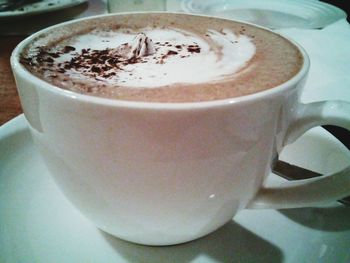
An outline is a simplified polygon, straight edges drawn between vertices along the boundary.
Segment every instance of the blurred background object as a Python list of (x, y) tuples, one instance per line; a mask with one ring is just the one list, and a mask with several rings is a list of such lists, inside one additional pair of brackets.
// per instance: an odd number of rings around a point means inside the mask
[(104, 0), (93, 0), (89, 1), (85, 0), (41, 0), (41, 1), (25, 5), (18, 9), (2, 12), (0, 10), (0, 35), (29, 35), (39, 30), (58, 23), (88, 16), (102, 14), (107, 12)]
[(121, 0), (108, 0), (108, 11), (109, 13), (122, 12), (128, 12), (137, 10), (148, 11), (166, 11), (166, 0), (127, 0), (129, 1)]
[(274, 29), (289, 28), (297, 28), (316, 29), (323, 28), (339, 20), (346, 18), (346, 14), (342, 9), (324, 2), (315, 0), (265, 0), (263, 1), (255, 0), (182, 0), (182, 7), (185, 12), (213, 15), (225, 18), (240, 20), (256, 24)]
[(0, 3), (0, 18), (12, 18), (22, 16), (28, 16), (37, 14), (41, 13), (50, 12), (67, 8), (72, 7), (88, 1), (86, 0), (3, 0)]
[(23, 9), (25, 6), (30, 5), (34, 3), (40, 2), (42, 0), (4, 0), (0, 2), (0, 12), (3, 12), (17, 10)]
[(347, 16), (347, 21), (350, 22), (350, 16), (349, 18), (350, 8), (349, 1), (339, 0), (322, 0), (322, 2), (325, 2), (331, 4), (340, 8), (346, 12)]

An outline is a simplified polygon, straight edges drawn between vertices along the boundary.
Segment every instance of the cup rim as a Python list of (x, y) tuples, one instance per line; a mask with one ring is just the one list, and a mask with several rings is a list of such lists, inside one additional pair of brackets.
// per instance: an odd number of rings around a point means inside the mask
[[(160, 11), (152, 12), (144, 11), (142, 12), (128, 12), (108, 14), (104, 14), (76, 19), (57, 24), (43, 29), (29, 36), (23, 40), (16, 46), (11, 55), (10, 61), (13, 72), (24, 77), (24, 78), (37, 86), (57, 95), (76, 101), (114, 107), (140, 108), (157, 109), (182, 109), (207, 108), (228, 105), (245, 102), (250, 102), (281, 93), (296, 85), (308, 72), (310, 65), (310, 60), (304, 48), (299, 44), (293, 40), (281, 34), (264, 27), (243, 21), (237, 20), (233, 20), (200, 14), (192, 14), (176, 12), (168, 12)], [(291, 78), (277, 86), (251, 94), (230, 98), (214, 100), (194, 102), (151, 102), (143, 101), (121, 100), (113, 98), (107, 98), (78, 93), (58, 87), (36, 76), (28, 71), (19, 61), (20, 54), (24, 48), (34, 39), (50, 30), (71, 24), (89, 20), (97, 19), (102, 17), (137, 14), (146, 14), (144, 13), (157, 14), (182, 15), (187, 16), (207, 17), (216, 19), (234, 21), (263, 29), (278, 35), (287, 40), (297, 47), (303, 58), (303, 64), (299, 71)]]

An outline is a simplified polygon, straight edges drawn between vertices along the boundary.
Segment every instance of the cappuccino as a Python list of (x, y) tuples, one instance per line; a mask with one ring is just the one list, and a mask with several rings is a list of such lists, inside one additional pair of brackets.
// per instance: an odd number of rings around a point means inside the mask
[(242, 96), (258, 92), (275, 87), (285, 82), (298, 73), (303, 62), (302, 56), (297, 48), (289, 41), (267, 30), (242, 23), (221, 19), (181, 14), (148, 14), (120, 15), (116, 21), (113, 17), (94, 18), (84, 23), (74, 22), (37, 38), (23, 52), (21, 62), (27, 69), (38, 77), (60, 88), (83, 94), (120, 100), (163, 102), (192, 102), (216, 100)]

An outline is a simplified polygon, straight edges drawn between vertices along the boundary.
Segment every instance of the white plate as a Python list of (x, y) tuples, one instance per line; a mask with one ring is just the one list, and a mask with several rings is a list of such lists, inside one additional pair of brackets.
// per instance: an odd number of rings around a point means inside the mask
[[(199, 262), (203, 263), (226, 262), (332, 262), (342, 263), (350, 262), (350, 209), (335, 203), (317, 208), (311, 208), (284, 210), (244, 210), (236, 215), (235, 219), (217, 231), (199, 240), (176, 246), (162, 247), (151, 247), (132, 244), (113, 237), (97, 229), (70, 204), (56, 187), (32, 143), (25, 119), (21, 116), (0, 127), (0, 262), (99, 262), (116, 262), (121, 263), (150, 262), (154, 263), (161, 262)], [(319, 172), (330, 172), (347, 164), (350, 159), (350, 153), (322, 128), (312, 130), (284, 151), (281, 158), (299, 164), (305, 164)], [(271, 175), (270, 182), (275, 182), (281, 179)]]
[(230, 0), (182, 0), (182, 9), (186, 12), (207, 14), (227, 18), (240, 20), (252, 23), (271, 28), (288, 28), (292, 27), (299, 28), (322, 28), (337, 21), (346, 17), (346, 13), (342, 10), (332, 5), (315, 0)]
[(10, 18), (26, 16), (54, 11), (55, 11), (71, 7), (81, 4), (87, 1), (88, 0), (42, 0), (42, 1), (35, 3), (26, 5), (22, 8), (10, 11), (8, 11), (0, 12), (0, 18)]

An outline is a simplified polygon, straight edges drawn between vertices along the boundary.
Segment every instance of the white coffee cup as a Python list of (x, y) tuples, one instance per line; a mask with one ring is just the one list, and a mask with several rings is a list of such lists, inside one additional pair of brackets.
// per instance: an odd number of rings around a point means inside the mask
[[(29, 123), (31, 134), (57, 184), (71, 202), (99, 228), (122, 239), (141, 244), (156, 245), (176, 244), (192, 240), (208, 234), (228, 222), (240, 210), (246, 208), (282, 208), (305, 207), (341, 198), (350, 194), (350, 184), (349, 167), (335, 174), (294, 182), (288, 182), (276, 188), (266, 188), (262, 185), (270, 172), (273, 160), (285, 145), (292, 142), (310, 128), (320, 125), (329, 124), (350, 129), (350, 104), (342, 101), (329, 101), (301, 104), (299, 99), (309, 68), (309, 59), (304, 50), (299, 47), (305, 60), (299, 73), (281, 85), (265, 91), (241, 97), (214, 101), (186, 103), (161, 103), (122, 101), (95, 97), (74, 93), (54, 86), (29, 73), (19, 61), (20, 54), (29, 42), (53, 28), (43, 30), (27, 38), (17, 46), (12, 55), (11, 62), (25, 116)], [(84, 24), (86, 18), (78, 21)]]

